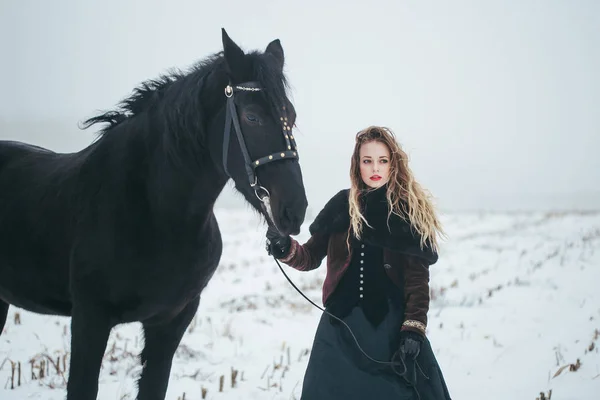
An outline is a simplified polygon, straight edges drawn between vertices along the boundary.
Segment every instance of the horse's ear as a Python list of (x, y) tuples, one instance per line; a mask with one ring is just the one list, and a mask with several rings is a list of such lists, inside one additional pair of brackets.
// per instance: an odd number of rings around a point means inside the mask
[(268, 45), (265, 51), (265, 53), (267, 53), (272, 54), (277, 61), (278, 63), (278, 67), (282, 70), (283, 70), (284, 60), (284, 52), (279, 39), (276, 39), (271, 42)]
[(243, 51), (228, 35), (224, 28), (222, 28), (222, 40), (223, 44), (224, 56), (227, 68), (229, 72), (234, 78), (238, 79), (242, 79), (244, 69), (245, 55)]

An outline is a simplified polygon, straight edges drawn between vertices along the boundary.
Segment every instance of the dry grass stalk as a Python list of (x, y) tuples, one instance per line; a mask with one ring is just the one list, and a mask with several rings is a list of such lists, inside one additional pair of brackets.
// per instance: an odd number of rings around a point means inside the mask
[[(11, 377), (10, 379), (11, 385), (10, 389), (13, 390), (17, 387), (21, 387), (21, 362), (15, 362), (11, 360), (5, 359), (5, 363), (6, 361), (10, 362), (11, 366)], [(15, 375), (17, 379), (17, 383), (15, 386)], [(0, 367), (4, 365), (4, 361), (0, 366)]]
[(234, 388), (236, 387), (237, 381), (238, 370), (237, 370), (232, 367), (231, 368), (231, 387)]
[(36, 380), (37, 378), (35, 374), (34, 368), (35, 364), (35, 359), (31, 359), (30, 361), (31, 373), (31, 380)]
[(309, 349), (305, 349), (301, 351), (298, 358), (298, 362), (300, 362), (303, 356), (308, 355), (309, 353)]
[(12, 361), (10, 361), (11, 365), (11, 390), (14, 390), (15, 387), (14, 382), (15, 374), (16, 370), (15, 363)]
[(569, 371), (574, 372), (578, 370), (580, 368), (581, 364), (580, 360), (578, 358), (575, 364), (568, 364), (564, 365), (558, 369), (556, 373), (554, 374), (552, 378), (554, 378), (561, 374), (566, 368), (569, 368)]
[[(64, 373), (66, 370), (66, 354), (62, 356), (62, 369), (61, 366), (61, 357), (57, 355), (56, 359), (46, 353), (38, 353), (29, 360), (31, 372), (31, 380), (41, 380), (45, 378), (49, 378), (52, 376), (51, 371), (56, 371), (56, 375), (62, 377), (62, 383), (66, 386), (67, 382)], [(19, 385), (21, 381), (21, 365), (19, 361), (17, 364), (17, 374)], [(58, 386), (54, 383), (44, 383), (48, 386), (53, 388)]]
[(281, 354), (279, 363), (273, 361), (273, 369), (274, 371), (282, 367), (283, 361), (283, 357)]
[(537, 399), (535, 400), (551, 400), (552, 390), (549, 390), (547, 398), (544, 392), (540, 392), (540, 396), (535, 398)]
[(263, 372), (261, 376), (261, 379), (263, 379), (270, 366), (271, 365), (267, 365), (267, 366)]
[(56, 370), (56, 373), (59, 374), (61, 373), (60, 362), (60, 356), (57, 356), (56, 360), (57, 361), (53, 364)]

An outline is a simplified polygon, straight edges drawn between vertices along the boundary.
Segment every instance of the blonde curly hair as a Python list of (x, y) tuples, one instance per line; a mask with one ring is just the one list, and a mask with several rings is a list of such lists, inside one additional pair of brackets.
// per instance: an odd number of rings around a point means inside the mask
[[(360, 239), (364, 223), (368, 223), (361, 212), (359, 196), (362, 192), (372, 190), (362, 180), (360, 170), (360, 149), (363, 144), (375, 141), (385, 144), (390, 152), (390, 175), (387, 187), (386, 197), (389, 205), (388, 220), (391, 213), (395, 214), (411, 224), (420, 235), (420, 245), (422, 249), (428, 241), (432, 250), (438, 252), (438, 236), (445, 236), (441, 224), (434, 207), (431, 196), (415, 179), (408, 163), (408, 156), (397, 141), (394, 134), (388, 127), (370, 126), (356, 133), (356, 141), (351, 160), (350, 176), (351, 182), (349, 197), (349, 211), (352, 230), (356, 238)], [(404, 208), (408, 203), (408, 211)]]

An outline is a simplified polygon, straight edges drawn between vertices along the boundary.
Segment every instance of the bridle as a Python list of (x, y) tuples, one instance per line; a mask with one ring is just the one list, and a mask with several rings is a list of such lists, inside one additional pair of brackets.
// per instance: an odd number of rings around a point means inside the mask
[(270, 218), (272, 223), (274, 223), (270, 204), (270, 193), (259, 182), (255, 171), (258, 167), (269, 163), (275, 161), (290, 159), (298, 159), (297, 145), (291, 132), (292, 128), (288, 123), (287, 118), (286, 107), (282, 106), (283, 113), (279, 113), (282, 126), (282, 131), (286, 148), (279, 152), (273, 153), (253, 160), (250, 156), (243, 136), (234, 99), (234, 93), (239, 92), (258, 92), (263, 90), (259, 82), (253, 81), (249, 81), (235, 85), (228, 84), (225, 88), (225, 95), (227, 98), (223, 146), (223, 167), (226, 174), (231, 177), (227, 168), (227, 162), (231, 128), (232, 124), (244, 159), (244, 164), (250, 186), (255, 192), (256, 197), (260, 200), (266, 213)]

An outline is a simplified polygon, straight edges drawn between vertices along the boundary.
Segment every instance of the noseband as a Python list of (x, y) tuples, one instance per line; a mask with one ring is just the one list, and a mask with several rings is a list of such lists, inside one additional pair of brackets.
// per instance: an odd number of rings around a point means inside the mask
[[(279, 152), (273, 153), (253, 160), (250, 156), (243, 136), (234, 99), (234, 93), (239, 92), (258, 92), (263, 90), (259, 83), (254, 81), (250, 81), (233, 86), (230, 84), (225, 87), (225, 95), (227, 98), (225, 122), (223, 146), (223, 165), (225, 173), (230, 177), (227, 166), (228, 151), (232, 124), (244, 159), (244, 164), (248, 178), (249, 184), (253, 188), (258, 199), (267, 207), (270, 200), (270, 195), (267, 189), (260, 185), (255, 171), (257, 167), (276, 161), (288, 159), (298, 159), (297, 147), (289, 125), (287, 119), (285, 105), (282, 108), (283, 113), (279, 113), (282, 126), (282, 131), (286, 148)], [(270, 205), (267, 210), (270, 214)]]

